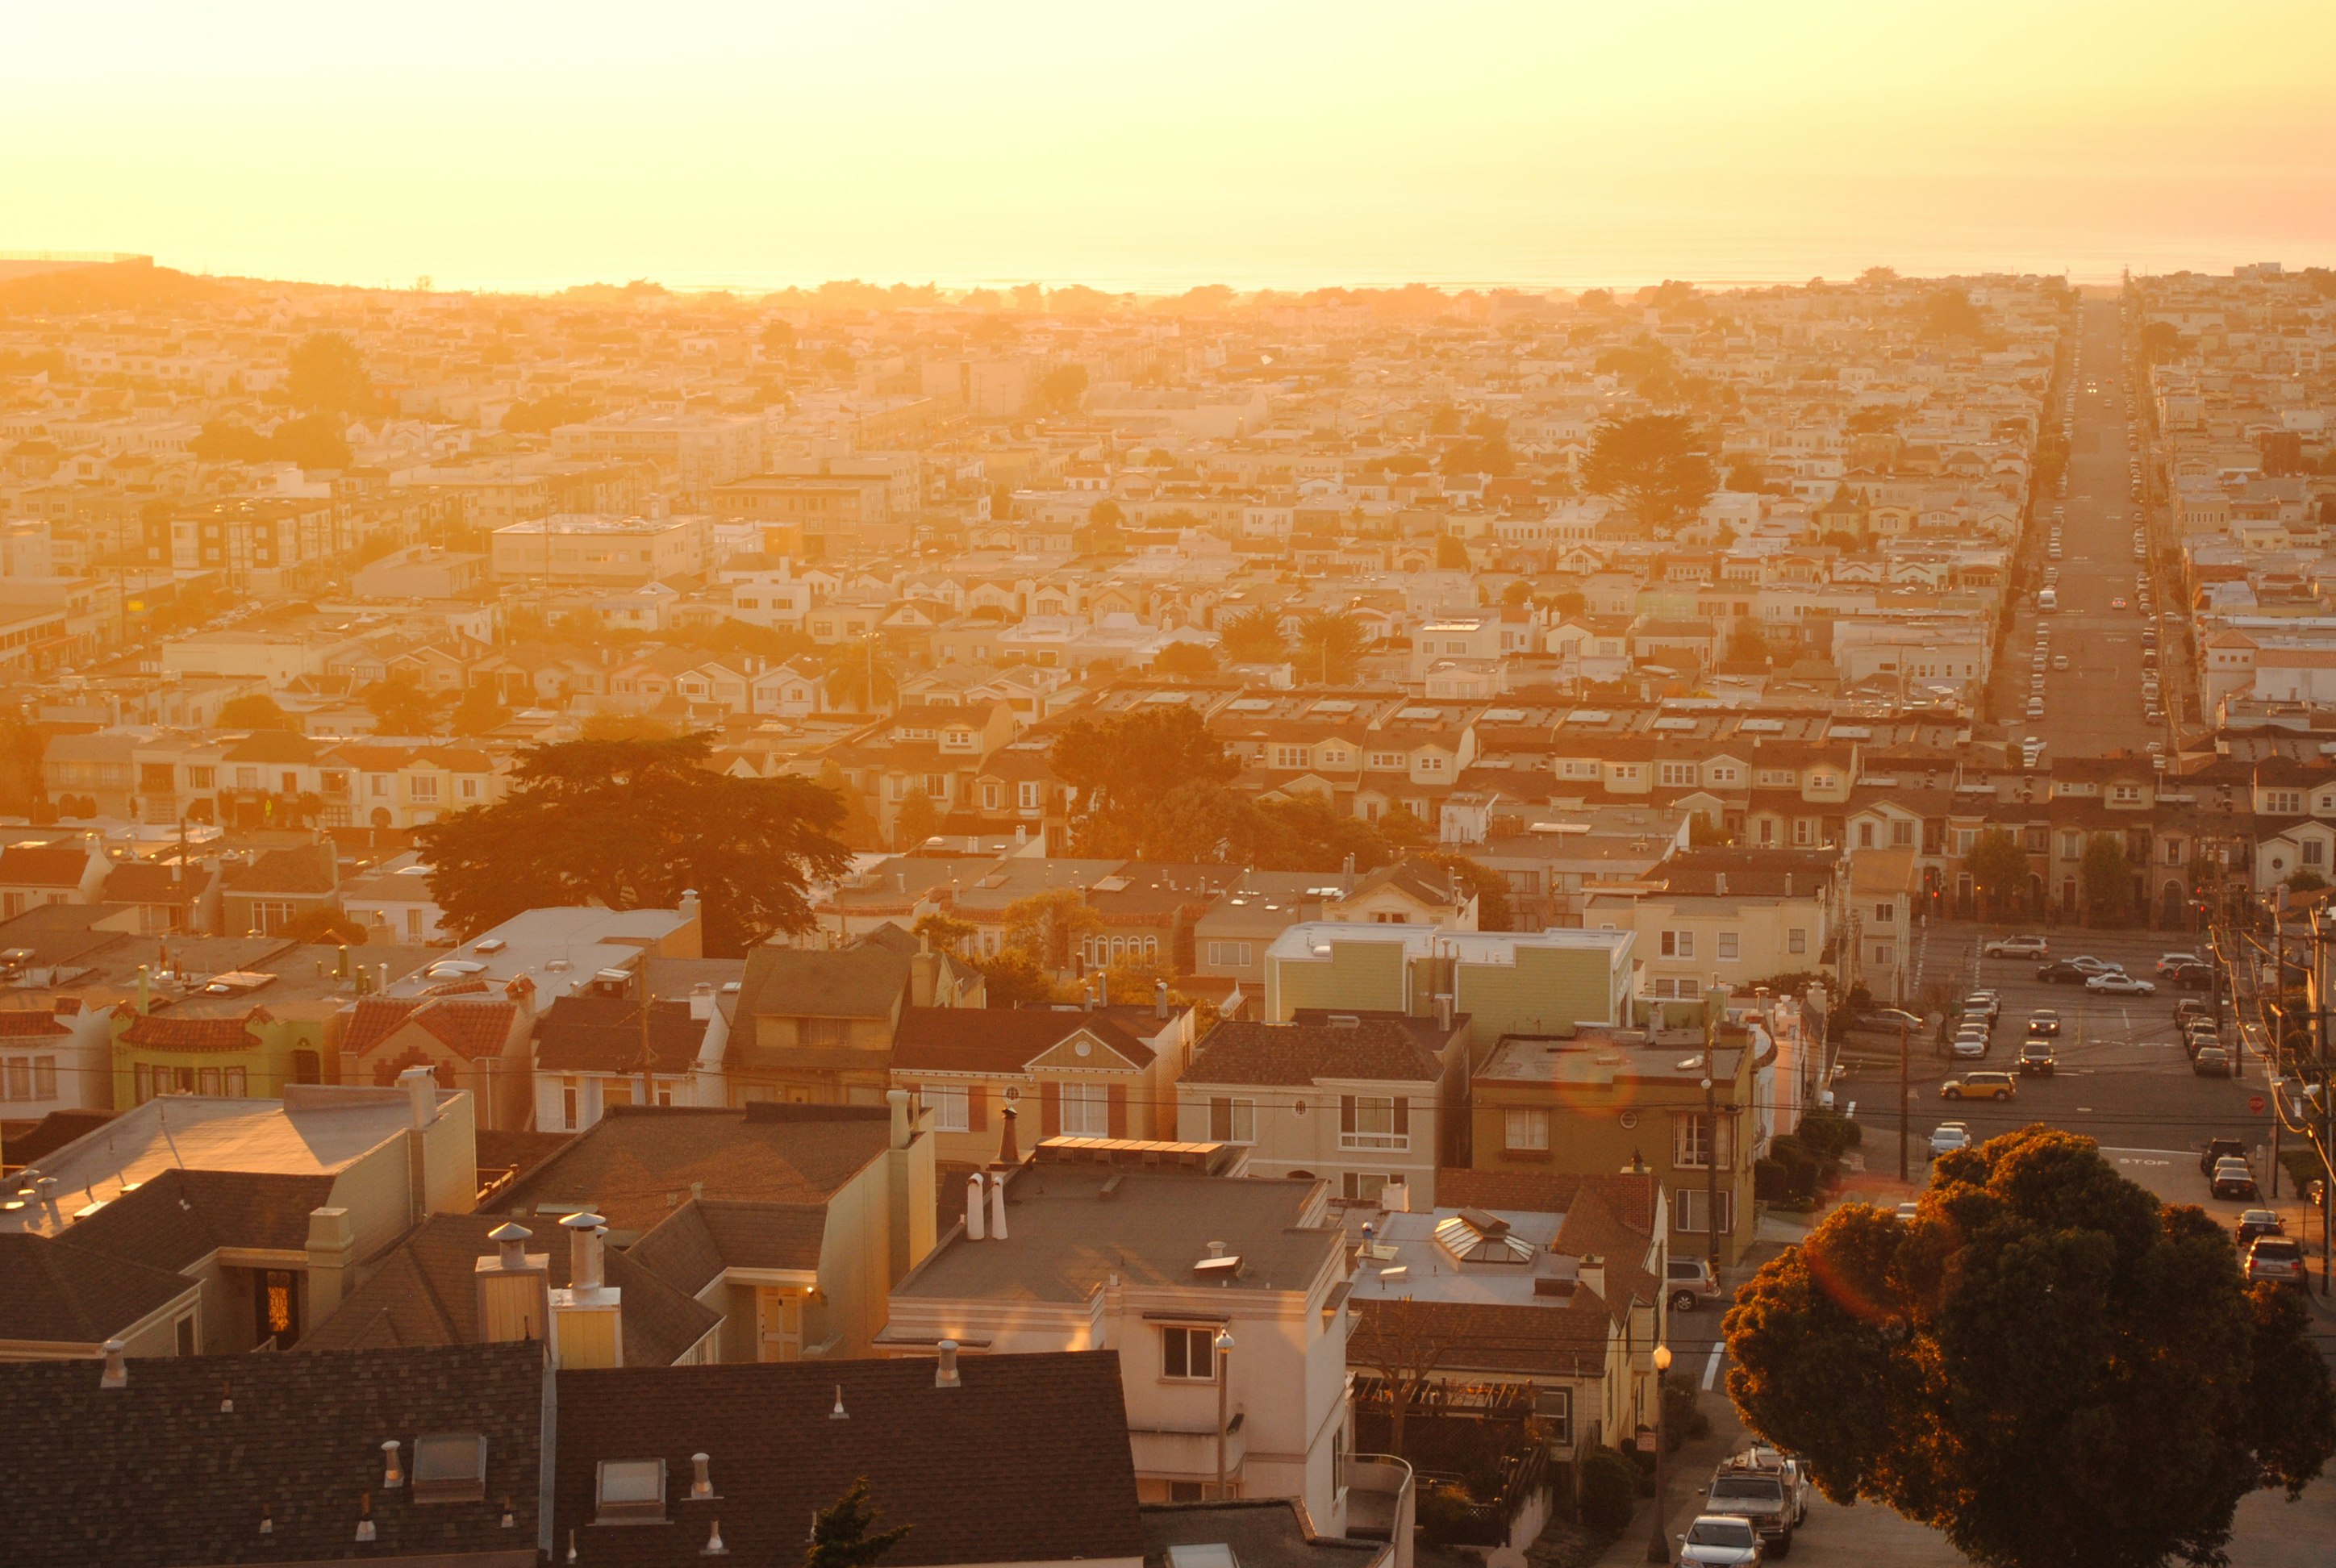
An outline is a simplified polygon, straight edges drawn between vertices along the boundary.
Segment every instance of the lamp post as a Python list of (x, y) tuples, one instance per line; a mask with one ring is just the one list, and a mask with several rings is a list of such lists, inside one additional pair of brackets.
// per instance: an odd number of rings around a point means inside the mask
[(1664, 1402), (1665, 1377), (1673, 1359), (1668, 1344), (1657, 1344), (1651, 1358), (1656, 1375), (1656, 1471), (1652, 1530), (1647, 1549), (1646, 1561), (1650, 1563), (1669, 1563), (1670, 1551), (1665, 1530), (1665, 1441)]
[(1216, 1499), (1222, 1501), (1226, 1497), (1228, 1478), (1227, 1459), (1228, 1397), (1230, 1356), (1234, 1347), (1234, 1341), (1228, 1329), (1221, 1328), (1213, 1340), (1218, 1388), (1218, 1407), (1215, 1454), (1216, 1468)]

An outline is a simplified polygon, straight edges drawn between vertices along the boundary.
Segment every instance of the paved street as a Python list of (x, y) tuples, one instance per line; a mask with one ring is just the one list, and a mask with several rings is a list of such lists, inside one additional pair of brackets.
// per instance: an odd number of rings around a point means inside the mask
[[(2020, 599), (1996, 672), (1989, 711), (2013, 735), (2039, 737), (2048, 744), (2046, 758), (2143, 750), (2151, 739), (2166, 739), (2165, 726), (2146, 721), (2142, 693), (2143, 649), (2136, 581), (2145, 564), (2134, 558), (2132, 537), (2142, 506), (2130, 496), (2127, 392), (2117, 301), (2097, 298), (2082, 307), (2081, 349), (2073, 380), (2078, 394), (2066, 498), (2045, 497), (2022, 556), (2037, 583), (2048, 568), (2058, 568), (2059, 609), (2039, 615), (2032, 592)], [(2025, 718), (2039, 626), (2049, 628), (2042, 718)], [(2063, 508), (2062, 560), (2049, 560), (2047, 548), (2054, 505)], [(2067, 668), (2051, 667), (2055, 658), (2067, 658)], [(2152, 596), (2160, 615), (2167, 606)]]
[[(1878, 1037), (1854, 1037), (1836, 1093), (1864, 1126), (1863, 1169), (1846, 1175), (1843, 1198), (1893, 1205), (1928, 1181), (1928, 1134), (1943, 1119), (1963, 1120), (1977, 1139), (2039, 1121), (2092, 1135), (2123, 1173), (2170, 1202), (2195, 1203), (2234, 1223), (2244, 1203), (2211, 1199), (2196, 1167), (2196, 1149), (2212, 1136), (2238, 1136), (2258, 1149), (2268, 1144), (2270, 1118), (2247, 1108), (2263, 1086), (2260, 1066), (2250, 1059), (2237, 1080), (2196, 1077), (2176, 1037), (2171, 1008), (2179, 991), (2123, 999), (2036, 980), (2037, 961), (1981, 958), (1981, 940), (2006, 930), (1941, 921), (1925, 931), (1923, 980), (1947, 984), (1958, 996), (1979, 985), (2001, 992), (2005, 1015), (1984, 1061), (1955, 1061), (1918, 1039), (1909, 1060), (1909, 1183), (1898, 1183), (1894, 1134), (1899, 1074), (1894, 1043)], [(1819, 1500), (1792, 1548), (1795, 1563), (1924, 1568), (1964, 1562), (1937, 1533), (1872, 1505), (1843, 1509)], [(2327, 1568), (2336, 1555), (2336, 1479), (2322, 1478), (2293, 1506), (2276, 1495), (2256, 1494), (2241, 1505), (2231, 1560), (2250, 1568)], [(1694, 1495), (1718, 1457), (1743, 1445), (1743, 1432), (1724, 1396), (1725, 1359), (1712, 1356), (1719, 1314), (1707, 1312), (1673, 1318), (1674, 1373), (1709, 1389), (1703, 1405), (1716, 1424), (1713, 1437), (1685, 1450), (1675, 1470), (1667, 1527), (1675, 1535), (1693, 1514)], [(1962, 1067), (2011, 1068), (2030, 1008), (2055, 1008), (2063, 1021), (2054, 1076), (2020, 1079), (2017, 1101), (1943, 1103), (1938, 1085)], [(2170, 933), (2052, 931), (2054, 957), (2092, 953), (2147, 979), (2156, 957), (2183, 944)], [(2318, 1222), (2284, 1184), (2275, 1206), (2314, 1256), (2313, 1331), (2323, 1351), (2336, 1359), (2336, 1309), (2318, 1294)], [(1614, 1565), (1641, 1562), (1651, 1516), (1643, 1506), (1634, 1525), (1601, 1561)], [(1802, 1233), (1797, 1221), (1776, 1215), (1764, 1223), (1763, 1259)]]

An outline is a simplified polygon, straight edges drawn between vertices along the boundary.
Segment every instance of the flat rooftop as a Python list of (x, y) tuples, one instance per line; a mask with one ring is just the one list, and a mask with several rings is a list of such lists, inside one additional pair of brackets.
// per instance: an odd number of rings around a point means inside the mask
[[(1193, 1270), (1215, 1242), (1242, 1260), (1240, 1272), (1225, 1288), (1236, 1290), (1306, 1290), (1345, 1248), (1341, 1232), (1317, 1222), (1325, 1188), (1321, 1183), (1156, 1173), (1100, 1165), (1033, 1164), (1017, 1169), (1007, 1186), (1008, 1239), (972, 1242), (955, 1231), (893, 1293), (913, 1299), (1086, 1302), (1114, 1272), (1133, 1287), (1203, 1284)], [(962, 1184), (951, 1195), (962, 1206)]]
[[(1536, 1036), (1505, 1036), (1474, 1075), (1475, 1081), (1571, 1085), (1601, 1088), (1619, 1081), (1699, 1085), (1704, 1072), (1701, 1043), (1687, 1045), (1651, 1042), (1631, 1037), (1639, 1032), (1585, 1028), (1570, 1038)], [(1742, 1045), (1721, 1044), (1716, 1050), (1717, 1076), (1722, 1084), (1731, 1082), (1737, 1071)]]

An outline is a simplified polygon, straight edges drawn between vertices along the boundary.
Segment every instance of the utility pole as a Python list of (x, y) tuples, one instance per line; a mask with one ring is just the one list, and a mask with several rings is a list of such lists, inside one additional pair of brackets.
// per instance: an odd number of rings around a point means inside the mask
[(1706, 1096), (1707, 1164), (1707, 1213), (1708, 1261), (1713, 1281), (1717, 1282), (1720, 1265), (1720, 1247), (1718, 1214), (1719, 1140), (1716, 1089), (1716, 1047), (1719, 1013), (1719, 978), (1714, 975), (1706, 997), (1706, 1046), (1703, 1085)]
[(1910, 1021), (1903, 1015), (1900, 1021), (1901, 1047), (1898, 1104), (1898, 1173), (1901, 1182), (1910, 1181), (1909, 1127), (1909, 1085)]
[(640, 1038), (641, 1104), (646, 1106), (654, 1103), (653, 1078), (653, 1059), (651, 1052), (650, 1011), (653, 998), (650, 993), (647, 954), (644, 953), (641, 959), (640, 979)]

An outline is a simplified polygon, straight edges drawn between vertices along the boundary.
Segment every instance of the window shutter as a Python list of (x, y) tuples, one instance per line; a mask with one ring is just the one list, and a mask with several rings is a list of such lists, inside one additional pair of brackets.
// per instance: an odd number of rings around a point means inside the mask
[(967, 1122), (968, 1132), (986, 1132), (988, 1125), (988, 1085), (974, 1082), (967, 1086)]
[(1341, 1096), (1341, 1133), (1352, 1135), (1356, 1130), (1357, 1124), (1355, 1097), (1351, 1096)]
[(1127, 1093), (1125, 1085), (1114, 1083), (1106, 1086), (1107, 1135), (1115, 1139), (1127, 1137)]
[(1407, 1096), (1396, 1096), (1393, 1101), (1392, 1129), (1395, 1135), (1400, 1136), (1408, 1135), (1409, 1105)]
[(1041, 1137), (1051, 1137), (1060, 1135), (1060, 1086), (1052, 1080), (1041, 1084)]

